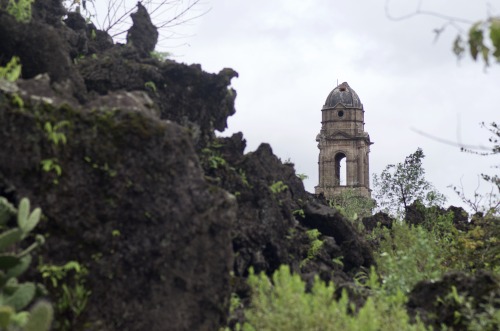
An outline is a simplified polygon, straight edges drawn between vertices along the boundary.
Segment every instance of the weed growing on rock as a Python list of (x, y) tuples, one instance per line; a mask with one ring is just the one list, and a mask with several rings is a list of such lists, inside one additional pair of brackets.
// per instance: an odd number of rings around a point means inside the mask
[(17, 21), (26, 23), (30, 21), (32, 16), (31, 11), (31, 4), (35, 1), (33, 0), (9, 0), (7, 7), (7, 12), (11, 15), (15, 17)]
[(155, 83), (152, 81), (147, 81), (144, 85), (146, 89), (148, 89), (155, 93), (157, 92), (157, 88)]
[(20, 77), (22, 68), (18, 57), (15, 56), (11, 58), (11, 59), (6, 65), (5, 67), (0, 67), (0, 79), (2, 79), (6, 80), (10, 82), (14, 82)]
[(306, 233), (311, 241), (310, 246), (307, 253), (307, 257), (303, 260), (301, 261), (300, 266), (301, 267), (305, 266), (308, 262), (316, 257), (321, 249), (323, 245), (323, 241), (319, 239), (319, 238), (321, 234), (317, 229), (311, 229), (306, 232)]
[(51, 158), (49, 159), (45, 159), (41, 161), (42, 170), (46, 172), (54, 172), (57, 176), (61, 176), (62, 174), (62, 169), (58, 162), (59, 161), (55, 158)]
[(277, 194), (286, 191), (288, 188), (288, 186), (281, 181), (276, 181), (278, 182), (275, 182), (269, 186), (270, 189), (273, 194)]
[(65, 318), (59, 318), (56, 322), (58, 330), (71, 330), (75, 322), (85, 309), (91, 293), (86, 286), (86, 277), (89, 271), (77, 261), (71, 261), (61, 266), (46, 264), (42, 264), (38, 267), (41, 274), (45, 281), (46, 285), (52, 289), (51, 292), (55, 294), (56, 299), (55, 306), (57, 315)]
[(303, 181), (309, 178), (308, 177), (306, 174), (296, 174), (296, 175), (299, 179)]
[(67, 139), (65, 133), (59, 131), (64, 127), (67, 126), (71, 125), (69, 121), (64, 120), (59, 122), (55, 124), (53, 124), (50, 122), (45, 122), (44, 127), (44, 129), (46, 133), (47, 139), (55, 145), (57, 146), (60, 141), (63, 145), (67, 143)]

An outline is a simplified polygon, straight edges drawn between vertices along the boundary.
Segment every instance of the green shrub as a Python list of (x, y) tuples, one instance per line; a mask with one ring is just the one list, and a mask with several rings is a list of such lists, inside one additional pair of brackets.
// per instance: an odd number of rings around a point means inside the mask
[[(305, 284), (298, 275), (292, 275), (288, 266), (282, 266), (272, 275), (272, 283), (265, 274), (256, 275), (251, 272), (248, 281), (252, 289), (252, 299), (251, 306), (245, 312), (246, 321), (243, 326), (243, 331), (336, 331), (341, 330), (358, 331), (375, 331), (382, 330), (387, 331), (426, 330), (425, 326), (419, 321), (415, 324), (411, 324), (404, 305), (406, 298), (401, 292), (393, 296), (375, 295), (368, 298), (363, 306), (354, 314), (355, 308), (350, 302), (345, 290), (338, 301), (334, 299), (335, 284), (326, 284), (317, 278), (310, 292), (305, 292)], [(372, 271), (372, 286), (376, 286), (374, 272)]]
[(348, 189), (344, 190), (338, 195), (329, 201), (330, 206), (342, 210), (347, 218), (351, 220), (361, 219), (368, 216), (372, 215), (372, 210), (375, 208), (376, 204), (374, 200), (370, 198), (360, 195), (355, 189)]
[(419, 226), (415, 227), (399, 222), (394, 222), (391, 230), (384, 228), (377, 228), (376, 231), (380, 231), (382, 236), (379, 249), (376, 255), (378, 270), (382, 276), (384, 287), (389, 293), (394, 294), (398, 291), (405, 293), (409, 292), (417, 282), (425, 279), (430, 280), (439, 278), (443, 273), (444, 269), (442, 265), (443, 261), (443, 257), (440, 253), (441, 248), (432, 233)]

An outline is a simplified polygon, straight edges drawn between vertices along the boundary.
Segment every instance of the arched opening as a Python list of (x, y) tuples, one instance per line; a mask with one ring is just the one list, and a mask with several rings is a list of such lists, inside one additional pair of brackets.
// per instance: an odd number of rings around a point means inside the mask
[(345, 154), (340, 152), (341, 153), (336, 154), (335, 159), (335, 184), (341, 186), (346, 185), (347, 172), (346, 161), (346, 156)]

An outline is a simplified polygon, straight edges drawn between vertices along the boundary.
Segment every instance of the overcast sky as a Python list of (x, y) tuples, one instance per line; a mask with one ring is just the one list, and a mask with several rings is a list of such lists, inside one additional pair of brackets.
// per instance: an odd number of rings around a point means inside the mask
[[(217, 72), (229, 66), (240, 74), (231, 84), (237, 91), (236, 114), (230, 118), (224, 136), (241, 130), (247, 142), (247, 152), (255, 150), (262, 142), (270, 143), (275, 154), (283, 160), (291, 159), (298, 172), (310, 176), (304, 183), (310, 193), (318, 183), (318, 150), (315, 138), (321, 127), (321, 109), (329, 92), (339, 83), (346, 81), (359, 95), (365, 110), (365, 128), (374, 143), (370, 155), (370, 172), (379, 174), (387, 164), (400, 162), (420, 146), (426, 155), (424, 162), (427, 179), (449, 198), (449, 203), (458, 204), (458, 200), (447, 186), (463, 182), (468, 195), (472, 195), (480, 172), (492, 173), (491, 165), (500, 164), (499, 156), (484, 157), (461, 153), (459, 148), (440, 143), (416, 133), (413, 128), (444, 139), (472, 145), (488, 145), (489, 132), (479, 127), (480, 122), (500, 121), (500, 64), (494, 64), (485, 71), (482, 63), (475, 63), (467, 57), (459, 63), (451, 51), (452, 42), (458, 31), (449, 26), (435, 43), (433, 30), (446, 23), (443, 19), (422, 15), (399, 21), (390, 20), (385, 13), (386, 0), (339, 1), (335, 0), (206, 0), (197, 10), (211, 10), (177, 32), (185, 34), (185, 38), (162, 40), (160, 48), (168, 50), (180, 62), (201, 64), (204, 71)], [(475, 21), (491, 15), (500, 15), (500, 0), (451, 1), (439, 0), (422, 0), (422, 9)], [(414, 12), (419, 1), (407, 0), (393, 0), (388, 7), (392, 16), (400, 16)]]

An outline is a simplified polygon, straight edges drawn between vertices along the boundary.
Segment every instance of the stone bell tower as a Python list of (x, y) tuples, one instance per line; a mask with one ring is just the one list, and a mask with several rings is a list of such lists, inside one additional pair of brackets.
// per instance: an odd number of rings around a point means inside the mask
[[(330, 92), (322, 109), (322, 128), (316, 139), (320, 151), (319, 156), (319, 185), (315, 187), (315, 194), (323, 193), (329, 200), (344, 190), (350, 188), (355, 189), (360, 195), (371, 198), (371, 194), (369, 178), (369, 154), (371, 142), (368, 133), (364, 131), (364, 111), (363, 106), (357, 94), (345, 81)], [(345, 158), (345, 170), (340, 166)], [(345, 178), (344, 182), (340, 180)]]

